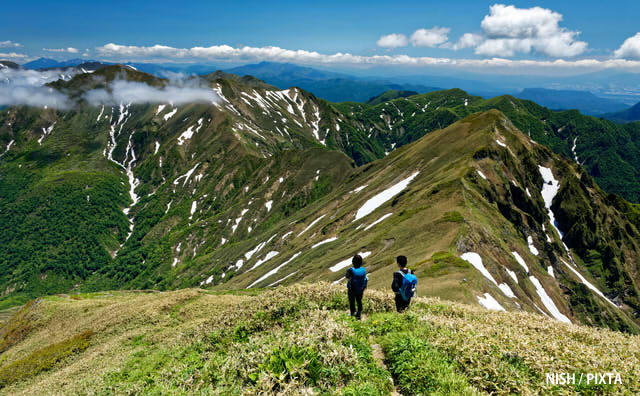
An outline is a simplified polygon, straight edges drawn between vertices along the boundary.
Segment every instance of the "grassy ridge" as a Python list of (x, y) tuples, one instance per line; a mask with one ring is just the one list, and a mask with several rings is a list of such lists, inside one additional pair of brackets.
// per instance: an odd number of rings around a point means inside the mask
[[(367, 290), (365, 302), (365, 320), (354, 322), (346, 313), (345, 288), (322, 283), (299, 285), (263, 292), (213, 293), (195, 289), (158, 293), (117, 292), (46, 298), (31, 310), (38, 315), (35, 330), (1, 355), (0, 372), (33, 354), (87, 331), (93, 332), (85, 351), (79, 350), (31, 377), (13, 381), (0, 391), (5, 394), (189, 394), (300, 394), (387, 395), (394, 389), (403, 394), (544, 394), (561, 395), (584, 394), (633, 394), (640, 391), (640, 339), (636, 336), (581, 326), (561, 324), (533, 314), (491, 313), (480, 308), (427, 298), (416, 298), (408, 315), (392, 314), (393, 300), (391, 293)], [(545, 383), (545, 372), (589, 373), (615, 371), (621, 373), (622, 385), (554, 386)], [(375, 346), (382, 345), (383, 357), (376, 357)]]

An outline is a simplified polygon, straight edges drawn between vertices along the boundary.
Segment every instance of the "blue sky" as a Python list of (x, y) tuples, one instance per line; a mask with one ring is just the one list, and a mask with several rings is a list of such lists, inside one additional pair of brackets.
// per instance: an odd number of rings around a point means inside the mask
[[(0, 15), (0, 57), (12, 58), (18, 62), (41, 56), (63, 59), (83, 56), (93, 59), (118, 60), (143, 60), (212, 63), (230, 62), (245, 63), (255, 60), (278, 60), (345, 67), (371, 62), (412, 67), (433, 67), (432, 61), (420, 61), (417, 66), (412, 59), (372, 60), (366, 57), (406, 55), (410, 58), (441, 58), (452, 64), (460, 64), (459, 60), (506, 59), (511, 61), (526, 60), (548, 62), (560, 59), (568, 61), (564, 68), (574, 67), (578, 60), (594, 60), (618, 67), (625, 60), (624, 67), (639, 71), (637, 63), (640, 56), (640, 36), (633, 38), (639, 32), (640, 2), (631, 0), (601, 1), (514, 1), (502, 3), (507, 7), (492, 9), (492, 5), (501, 3), (472, 0), (451, 2), (435, 1), (406, 1), (394, 4), (388, 1), (331, 1), (315, 2), (293, 1), (155, 1), (151, 2), (129, 1), (96, 2), (95, 1), (42, 1), (6, 2)], [(215, 50), (195, 52), (179, 50), (226, 45), (236, 49), (243, 47), (260, 48), (275, 46), (285, 50), (316, 52), (323, 56), (345, 53), (366, 58), (319, 60), (314, 56), (304, 56), (299, 59), (293, 54), (282, 56), (278, 53), (254, 51), (226, 56)], [(543, 32), (531, 33), (527, 26), (546, 26)], [(148, 50), (155, 45), (162, 45), (176, 50)], [(460, 39), (466, 33), (471, 41), (462, 46)], [(397, 34), (392, 41), (380, 40), (384, 35)], [(103, 46), (110, 43), (119, 45), (106, 51)], [(58, 52), (43, 49), (73, 49)], [(493, 15), (488, 23), (482, 20)], [(628, 39), (625, 49), (620, 47)], [(423, 28), (422, 35), (415, 34)]]

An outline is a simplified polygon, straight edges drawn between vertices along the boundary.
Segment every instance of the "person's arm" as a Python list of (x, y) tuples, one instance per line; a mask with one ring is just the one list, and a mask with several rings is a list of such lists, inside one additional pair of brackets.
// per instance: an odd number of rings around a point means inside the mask
[(399, 274), (398, 272), (394, 272), (392, 286), (392, 290), (395, 294), (396, 293), (400, 290)]
[(351, 279), (352, 275), (352, 271), (351, 268), (348, 268), (345, 274), (345, 278), (347, 279)]

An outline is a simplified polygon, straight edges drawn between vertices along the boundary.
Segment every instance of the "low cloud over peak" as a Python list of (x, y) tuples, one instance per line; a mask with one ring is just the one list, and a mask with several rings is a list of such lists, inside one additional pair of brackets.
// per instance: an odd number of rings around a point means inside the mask
[[(141, 104), (146, 103), (171, 103), (175, 105), (190, 103), (217, 103), (219, 98), (215, 92), (198, 79), (179, 79), (179, 75), (174, 75), (164, 87), (156, 87), (143, 83), (124, 80), (124, 76), (108, 83), (106, 88), (90, 90), (81, 95), (81, 99), (92, 105), (117, 105), (121, 103)], [(76, 103), (63, 93), (44, 84), (58, 80), (62, 77), (57, 71), (16, 70), (7, 68), (0, 68), (0, 106), (24, 105), (38, 107), (46, 107), (61, 109), (69, 109)], [(65, 71), (65, 79), (71, 78), (76, 72)], [(101, 79), (101, 76), (92, 76), (96, 79)]]

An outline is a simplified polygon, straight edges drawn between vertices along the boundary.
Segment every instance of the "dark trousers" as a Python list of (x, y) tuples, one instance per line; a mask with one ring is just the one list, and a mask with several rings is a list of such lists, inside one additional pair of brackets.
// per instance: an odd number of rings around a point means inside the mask
[(408, 309), (408, 308), (410, 304), (410, 299), (409, 301), (405, 301), (399, 292), (395, 295), (395, 303), (397, 311), (398, 312), (402, 312)]
[[(352, 290), (350, 287), (348, 290), (348, 296), (351, 316), (356, 316), (356, 318), (360, 319), (362, 311), (362, 306), (363, 290), (358, 291)], [(356, 309), (356, 303), (357, 305), (357, 312)]]

